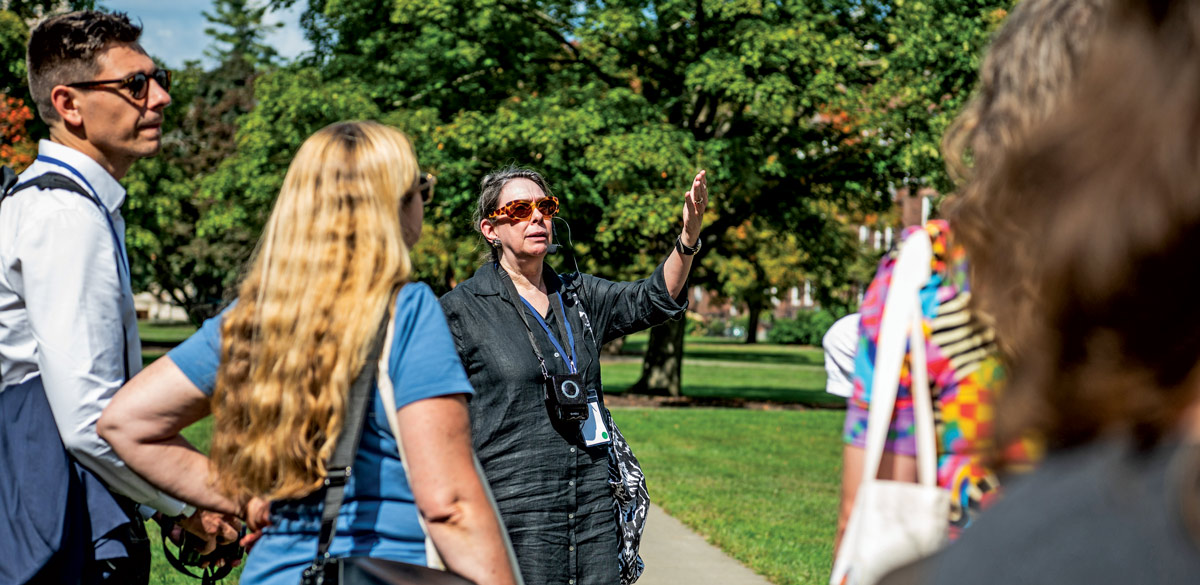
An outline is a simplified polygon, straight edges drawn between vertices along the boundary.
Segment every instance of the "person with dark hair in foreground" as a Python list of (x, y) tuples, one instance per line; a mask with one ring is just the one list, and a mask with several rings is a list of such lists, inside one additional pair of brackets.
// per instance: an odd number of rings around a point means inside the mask
[(121, 208), (127, 194), (118, 182), (136, 160), (157, 154), (161, 144), (164, 110), (169, 104), (170, 72), (158, 68), (137, 42), (142, 31), (124, 15), (87, 11), (51, 17), (34, 28), (27, 44), (28, 80), (37, 110), (50, 129), (50, 139), (40, 141), (37, 160), (18, 178), (7, 175), (0, 199), (0, 470), (0, 583), (145, 583), (149, 576), (149, 549), (142, 517), (158, 513), (184, 517), (179, 524), (207, 540), (207, 547), (236, 538), (236, 519), (195, 509), (157, 490), (125, 466), (97, 434), (96, 420), (117, 389), (142, 367)]
[(1024, 148), (1014, 150), (981, 179), (981, 188), (1020, 198), (1024, 205), (1012, 219), (1025, 226), (1026, 248), (1039, 250), (1039, 260), (1028, 265), (1032, 305), (1018, 306), (998, 300), (990, 305), (999, 321), (1021, 314), (1031, 319), (1011, 342), (1017, 347), (1010, 386), (998, 403), (997, 436), (1000, 441), (1027, 434), (1043, 438), (1050, 453), (1032, 475), (1010, 482), (1005, 499), (983, 514), (972, 529), (945, 551), (891, 574), (883, 583), (1072, 584), (1175, 584), (1200, 582), (1200, 362), (1200, 312), (1192, 288), (1200, 276), (1200, 76), (1200, 5), (1190, 0), (1120, 0), (1107, 29), (1099, 37), (1071, 106)]

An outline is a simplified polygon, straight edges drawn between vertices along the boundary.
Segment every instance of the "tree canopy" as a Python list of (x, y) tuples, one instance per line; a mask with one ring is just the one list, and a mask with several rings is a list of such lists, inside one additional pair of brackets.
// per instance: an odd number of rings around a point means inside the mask
[[(874, 257), (857, 243), (856, 223), (880, 222), (895, 189), (912, 183), (949, 189), (938, 151), (940, 133), (969, 96), (986, 40), (1013, 3), (1007, 0), (272, 0), (270, 9), (300, 4), (302, 26), (314, 50), (293, 63), (281, 63), (264, 35), (265, 6), (245, 0), (217, 0), (206, 14), (216, 67), (207, 70), (193, 62), (178, 74), (162, 157), (135, 165), (129, 180), (132, 249), (146, 261), (138, 284), (156, 283), (198, 317), (211, 313), (228, 294), (259, 233), (291, 157), (304, 138), (327, 123), (349, 118), (378, 119), (412, 135), (423, 166), (438, 175), (437, 198), (414, 256), (417, 275), (442, 292), (469, 276), (483, 250), (469, 220), (481, 176), (498, 167), (514, 163), (542, 171), (564, 204), (558, 239), (567, 240), (581, 269), (612, 279), (644, 278), (669, 251), (680, 226), (681, 196), (696, 170), (707, 169), (713, 200), (692, 280), (756, 311), (776, 291), (808, 282), (823, 306), (849, 309)], [(12, 51), (24, 21), (0, 14), (0, 51)], [(11, 84), (17, 73), (0, 71), (0, 89)], [(559, 258), (560, 269), (575, 269), (572, 261)], [(679, 340), (681, 325), (666, 334)]]

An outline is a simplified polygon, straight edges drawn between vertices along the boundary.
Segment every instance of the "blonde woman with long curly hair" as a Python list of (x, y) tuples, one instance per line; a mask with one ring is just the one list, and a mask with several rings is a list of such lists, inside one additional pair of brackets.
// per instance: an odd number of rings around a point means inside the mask
[[(130, 467), (165, 491), (200, 507), (237, 514), (262, 530), (240, 582), (295, 584), (317, 550), (326, 463), (346, 422), (348, 393), (385, 318), (394, 322), (394, 342), (385, 349), (409, 472), (403, 469), (380, 396), (374, 392), (330, 552), (332, 556), (367, 556), (426, 564), (422, 518), (450, 569), (478, 583), (513, 583), (498, 523), (473, 463), (466, 400), (471, 391), (436, 298), (425, 284), (409, 282), (409, 248), (419, 239), (424, 205), (432, 197), (407, 137), (395, 130), (372, 122), (347, 122), (328, 126), (307, 139), (293, 160), (253, 261), (239, 289), (239, 300), (123, 388), (100, 420), (101, 433)], [(211, 459), (199, 454), (178, 432), (211, 411), (215, 420)]]

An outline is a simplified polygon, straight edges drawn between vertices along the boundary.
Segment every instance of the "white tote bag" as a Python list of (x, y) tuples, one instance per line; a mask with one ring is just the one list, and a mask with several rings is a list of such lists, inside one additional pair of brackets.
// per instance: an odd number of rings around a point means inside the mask
[[(869, 410), (864, 469), (851, 514), (833, 569), (830, 585), (872, 585), (893, 569), (936, 551), (946, 540), (951, 494), (936, 485), (937, 450), (925, 354), (925, 342), (919, 292), (931, 276), (932, 250), (928, 234), (922, 229), (905, 239), (892, 276), (881, 323)], [(918, 476), (918, 483), (880, 480), (877, 476), (894, 407), (907, 340), (911, 348), (911, 370)]]

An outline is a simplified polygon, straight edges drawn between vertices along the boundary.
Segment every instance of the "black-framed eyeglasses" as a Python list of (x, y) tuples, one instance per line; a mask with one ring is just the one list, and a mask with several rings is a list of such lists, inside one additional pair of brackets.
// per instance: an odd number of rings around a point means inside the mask
[(66, 84), (67, 87), (86, 89), (108, 84), (118, 84), (119, 88), (127, 89), (133, 98), (137, 100), (145, 98), (148, 92), (149, 82), (153, 78), (166, 92), (170, 92), (171, 78), (171, 71), (164, 69), (157, 69), (148, 75), (143, 72), (137, 72), (123, 79), (101, 80), (78, 82)]
[(414, 189), (419, 195), (423, 204), (427, 206), (432, 202), (434, 193), (434, 187), (437, 181), (435, 176), (430, 173), (424, 172), (418, 172), (416, 183)]

